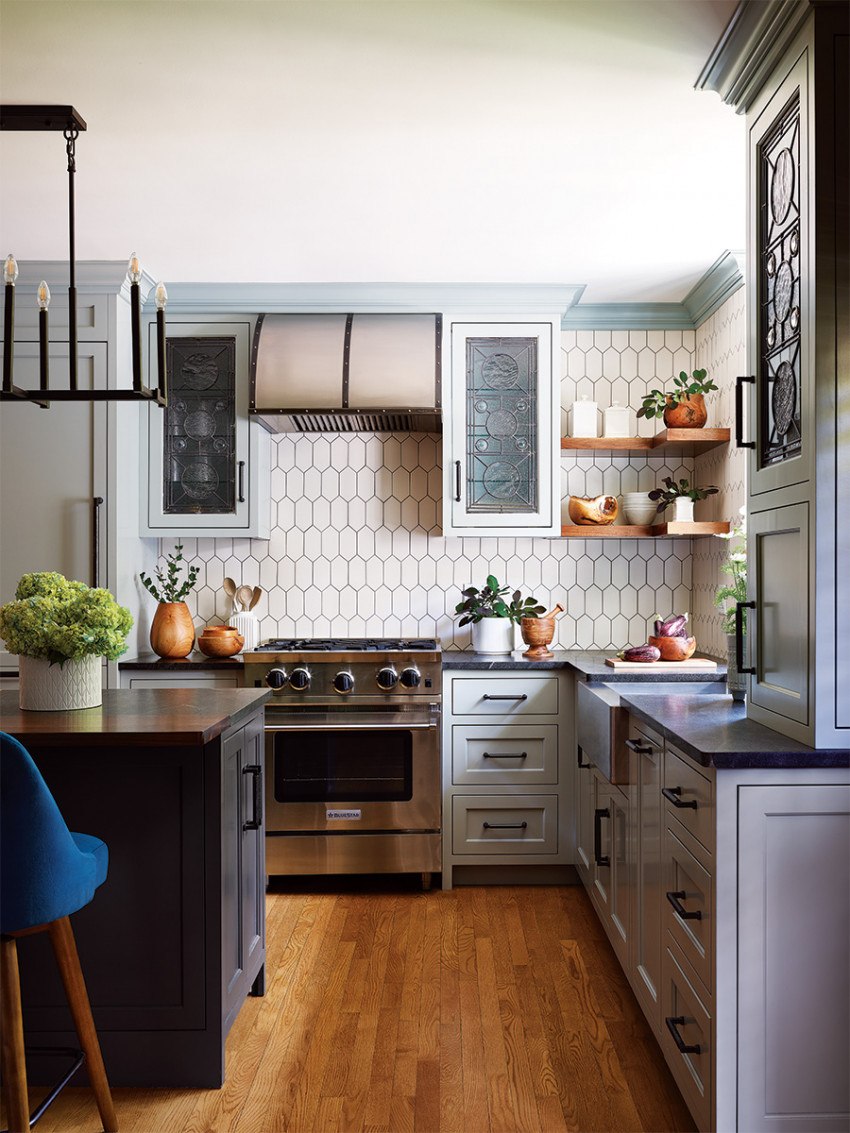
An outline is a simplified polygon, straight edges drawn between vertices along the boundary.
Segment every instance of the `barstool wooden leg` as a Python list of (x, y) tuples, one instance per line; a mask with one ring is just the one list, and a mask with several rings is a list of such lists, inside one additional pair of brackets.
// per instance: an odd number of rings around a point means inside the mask
[(86, 1067), (92, 1085), (101, 1119), (106, 1133), (117, 1133), (118, 1127), (115, 1111), (78, 955), (72, 928), (68, 916), (51, 922), (48, 926), (51, 941), (80, 1043), (86, 1055)]
[(27, 1133), (29, 1126), (29, 1111), (20, 988), (16, 941), (9, 936), (1, 936), (0, 941), (0, 1029), (2, 1035), (2, 1062), (3, 1084), (10, 1133)]

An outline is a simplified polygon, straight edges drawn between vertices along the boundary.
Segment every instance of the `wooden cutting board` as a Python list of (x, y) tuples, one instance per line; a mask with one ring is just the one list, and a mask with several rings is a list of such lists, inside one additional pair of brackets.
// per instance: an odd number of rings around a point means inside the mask
[(605, 664), (617, 670), (704, 670), (716, 670), (717, 662), (711, 659), (694, 656), (684, 661), (665, 661), (643, 662), (626, 661), (619, 658), (606, 658)]

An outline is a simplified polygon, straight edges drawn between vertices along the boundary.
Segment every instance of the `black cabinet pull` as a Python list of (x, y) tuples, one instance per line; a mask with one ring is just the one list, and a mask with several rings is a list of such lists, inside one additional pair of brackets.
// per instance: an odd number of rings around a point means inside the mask
[(735, 396), (735, 442), (737, 448), (754, 449), (756, 445), (755, 441), (743, 441), (743, 383), (754, 384), (756, 380), (754, 375), (744, 376), (739, 375), (736, 379)]
[(686, 1044), (684, 1040), (679, 1033), (678, 1026), (686, 1024), (686, 1020), (684, 1016), (679, 1016), (675, 1017), (665, 1017), (665, 1023), (672, 1036), (675, 1043), (679, 1051), (684, 1054), (697, 1054), (701, 1053), (701, 1049), (700, 1044)]
[(238, 503), (245, 503), (244, 484), (245, 461), (238, 461)]
[(579, 769), (586, 769), (591, 767), (593, 765), (589, 762), (582, 762), (583, 752), (581, 748), (577, 746), (577, 765)]
[(502, 758), (512, 758), (527, 759), (527, 752), (510, 752), (496, 753), (482, 752), (482, 758), (486, 759), (493, 758), (501, 759)]
[(594, 810), (594, 858), (597, 866), (601, 866), (610, 867), (610, 856), (601, 854), (601, 823), (603, 818), (610, 818), (610, 811), (606, 808), (600, 808)]
[(702, 920), (702, 914), (700, 910), (693, 911), (689, 911), (684, 908), (680, 902), (687, 897), (686, 891), (667, 891), (666, 896), (667, 900), (672, 906), (676, 913), (681, 919), (686, 920), (693, 919), (698, 920)]
[(261, 829), (262, 823), (262, 800), (261, 796), (262, 770), (260, 764), (250, 764), (243, 768), (243, 775), (252, 775), (252, 816), (250, 820), (243, 822), (242, 829), (244, 831)]
[(455, 502), (461, 502), (461, 461), (457, 460), (455, 463)]
[(484, 821), (483, 826), (484, 830), (491, 829), (527, 829), (528, 824), (525, 820), (520, 823), (513, 823), (495, 824)]
[(680, 797), (682, 792), (682, 787), (667, 788), (665, 787), (660, 791), (664, 797), (676, 807), (681, 809), (686, 808), (697, 810), (699, 805), (696, 800), (682, 801)]
[(627, 739), (625, 741), (625, 746), (631, 750), (639, 754), (651, 754), (653, 750), (653, 746), (650, 744), (642, 744), (641, 740)]
[(488, 701), (524, 701), (528, 699), (527, 694), (484, 694), (483, 700)]
[(737, 669), (740, 674), (756, 674), (756, 666), (744, 666), (744, 645), (743, 612), (746, 609), (756, 610), (756, 601), (737, 601), (735, 611), (735, 648)]
[(96, 495), (92, 500), (93, 511), (92, 516), (92, 566), (93, 588), (100, 588), (100, 508), (104, 501), (102, 497)]

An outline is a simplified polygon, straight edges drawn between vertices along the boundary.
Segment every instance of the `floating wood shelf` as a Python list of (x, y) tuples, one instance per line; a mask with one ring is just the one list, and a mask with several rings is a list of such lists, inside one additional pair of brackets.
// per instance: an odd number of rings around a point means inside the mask
[(704, 521), (691, 523), (679, 522), (660, 523), (650, 526), (626, 525), (608, 525), (604, 526), (586, 525), (566, 525), (562, 527), (561, 536), (567, 538), (687, 538), (711, 536), (729, 533), (729, 522), (713, 521)]
[(651, 437), (634, 437), (622, 438), (600, 437), (594, 438), (564, 437), (561, 441), (562, 453), (614, 455), (637, 454), (648, 456), (662, 456), (670, 454), (685, 456), (694, 456), (730, 442), (730, 432), (729, 428), (678, 429), (663, 429)]

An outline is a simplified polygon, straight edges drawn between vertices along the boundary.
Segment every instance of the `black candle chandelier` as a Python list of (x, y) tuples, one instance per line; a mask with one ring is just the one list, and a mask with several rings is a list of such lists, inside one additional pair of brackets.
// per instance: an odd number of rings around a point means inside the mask
[(72, 106), (2, 105), (0, 109), (0, 129), (14, 131), (61, 131), (64, 135), (67, 158), (69, 223), (69, 326), (68, 335), (69, 357), (69, 384), (67, 389), (52, 388), (49, 383), (48, 309), (51, 294), (45, 280), (40, 283), (37, 292), (39, 311), (39, 388), (23, 389), (13, 382), (15, 286), (18, 270), (14, 255), (7, 256), (4, 267), (5, 294), (2, 386), (0, 401), (34, 402), (44, 408), (49, 408), (51, 402), (148, 401), (163, 407), (167, 406), (167, 383), (165, 337), (165, 311), (167, 296), (165, 285), (160, 281), (155, 288), (157, 336), (158, 386), (146, 387), (142, 379), (142, 363), (140, 283), (142, 273), (138, 258), (132, 253), (128, 266), (130, 285), (132, 359), (132, 389), (79, 390), (77, 381), (78, 359), (75, 244), (75, 144), (79, 133), (87, 129), (86, 123)]

